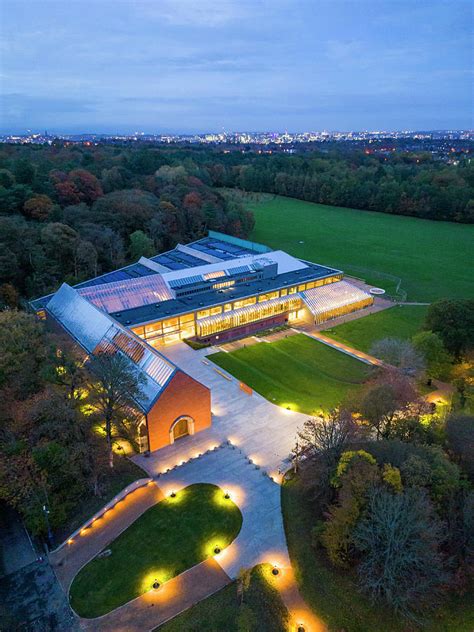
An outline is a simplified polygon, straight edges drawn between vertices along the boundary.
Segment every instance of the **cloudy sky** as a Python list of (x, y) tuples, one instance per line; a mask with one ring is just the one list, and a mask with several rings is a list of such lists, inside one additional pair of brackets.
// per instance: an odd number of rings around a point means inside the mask
[(43, 130), (71, 132), (97, 131), (102, 132), (173, 132), (251, 130), (443, 129), (472, 127), (472, 2), (466, 0), (7, 0), (0, 0), (1, 17), (0, 72), (1, 81), (0, 126), (1, 131)]

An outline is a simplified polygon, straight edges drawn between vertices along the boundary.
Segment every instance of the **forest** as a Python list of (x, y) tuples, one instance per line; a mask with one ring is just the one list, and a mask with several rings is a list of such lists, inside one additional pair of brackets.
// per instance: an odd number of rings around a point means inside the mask
[(474, 220), (474, 167), (461, 156), (455, 165), (437, 161), (429, 153), (382, 155), (368, 155), (364, 152), (312, 151), (301, 155), (261, 154), (255, 151), (195, 147), (172, 147), (137, 144), (112, 145), (56, 141), (49, 145), (2, 145), (0, 156), (0, 305), (15, 307), (24, 299), (43, 295), (56, 289), (63, 280), (73, 284), (175, 246), (202, 237), (211, 229), (246, 237), (255, 225), (253, 216), (231, 189), (272, 193), (332, 205), (471, 224)]

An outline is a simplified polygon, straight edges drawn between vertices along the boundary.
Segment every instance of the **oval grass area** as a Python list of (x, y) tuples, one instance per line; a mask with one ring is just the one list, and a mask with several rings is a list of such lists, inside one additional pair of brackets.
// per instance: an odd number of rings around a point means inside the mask
[(105, 557), (96, 557), (83, 567), (75, 577), (70, 589), (71, 606), (80, 617), (90, 618), (101, 616), (150, 590), (155, 580), (161, 584), (208, 558), (214, 556), (214, 547), (225, 548), (237, 537), (242, 524), (242, 514), (233, 501), (224, 497), (225, 492), (217, 486), (208, 484), (193, 484), (178, 492), (175, 498), (168, 497), (149, 509), (105, 548), (111, 550), (111, 554)]

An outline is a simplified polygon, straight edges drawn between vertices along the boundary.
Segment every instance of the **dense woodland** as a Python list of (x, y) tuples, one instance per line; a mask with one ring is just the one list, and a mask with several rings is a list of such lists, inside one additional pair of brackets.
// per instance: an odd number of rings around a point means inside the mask
[(436, 161), (428, 154), (366, 155), (363, 151), (345, 152), (335, 150), (306, 152), (301, 155), (273, 154), (200, 148), (174, 148), (143, 145), (87, 145), (56, 142), (52, 146), (4, 145), (0, 151), (0, 303), (15, 307), (21, 297), (31, 298), (53, 291), (64, 280), (74, 283), (134, 261), (142, 255), (150, 255), (203, 236), (209, 228), (244, 237), (253, 229), (254, 220), (237, 196), (222, 192), (233, 188), (274, 193), (325, 204), (459, 222), (474, 222), (474, 166), (460, 156), (457, 165)]

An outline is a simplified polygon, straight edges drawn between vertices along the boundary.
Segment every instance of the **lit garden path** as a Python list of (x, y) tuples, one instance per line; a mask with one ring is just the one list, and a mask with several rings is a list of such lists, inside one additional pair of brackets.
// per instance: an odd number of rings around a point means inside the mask
[(153, 629), (226, 586), (231, 581), (216, 561), (210, 558), (165, 583), (157, 590), (151, 590), (137, 598), (101, 617), (89, 620), (85, 619), (80, 620), (82, 629), (91, 632), (147, 632)]
[(391, 368), (386, 363), (368, 354), (354, 348), (344, 343), (333, 340), (319, 331), (311, 329), (308, 329), (302, 332), (302, 333), (337, 350), (347, 354), (367, 364), (380, 367)]
[(74, 539), (73, 544), (67, 544), (60, 549), (51, 553), (49, 557), (55, 572), (66, 594), (68, 594), (72, 581), (81, 568), (101, 551), (144, 512), (164, 498), (163, 494), (157, 485), (153, 483), (136, 490), (118, 503), (102, 517), (94, 522), (91, 527), (87, 529)]
[[(258, 563), (269, 563), (277, 566), (280, 572), (274, 583), (290, 613), (294, 625), (303, 624), (306, 632), (320, 632), (326, 629), (325, 625), (311, 613), (298, 591), (287, 549), (281, 509), (281, 491), (279, 483), (271, 480), (262, 467), (250, 462), (244, 451), (235, 446), (226, 444), (218, 447), (210, 445), (197, 436), (179, 441), (174, 447), (176, 451), (180, 443), (193, 442), (195, 452), (190, 454), (191, 460), (165, 474), (159, 476), (158, 482), (165, 495), (175, 491), (179, 499), (179, 490), (191, 484), (201, 482), (214, 484), (230, 494), (231, 498), (240, 508), (243, 518), (242, 528), (234, 542), (214, 558), (231, 579), (236, 579), (241, 568), (251, 568)], [(140, 457), (140, 465), (148, 470), (150, 476), (160, 471), (163, 466), (162, 458), (159, 451), (148, 458)], [(199, 444), (202, 452), (206, 447), (212, 449), (199, 457), (197, 452)]]

